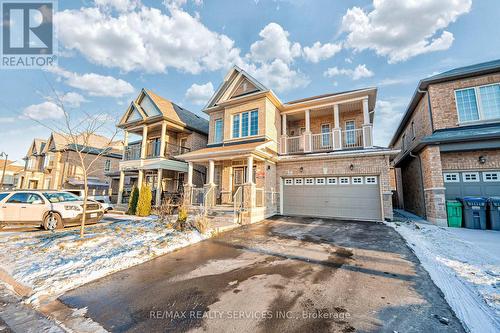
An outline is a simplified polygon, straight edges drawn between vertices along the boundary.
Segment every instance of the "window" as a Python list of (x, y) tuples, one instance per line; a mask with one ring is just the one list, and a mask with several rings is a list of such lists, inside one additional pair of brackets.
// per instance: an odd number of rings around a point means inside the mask
[(111, 160), (107, 159), (108, 160), (105, 160), (104, 170), (105, 172), (109, 172), (111, 168)]
[(345, 124), (346, 145), (352, 145), (356, 144), (356, 138), (355, 125), (355, 121), (346, 121)]
[(294, 184), (297, 185), (303, 185), (303, 179), (301, 178), (295, 178), (294, 180)]
[(342, 184), (348, 184), (350, 183), (349, 178), (350, 177), (342, 177), (339, 179), (339, 183)]
[(328, 177), (327, 180), (327, 184), (330, 185), (336, 185), (337, 183), (337, 178), (335, 177)]
[(444, 180), (444, 182), (448, 183), (455, 182), (459, 182), (459, 174), (457, 173), (445, 173), (443, 174)]
[(9, 193), (0, 193), (0, 201), (2, 201), (5, 197), (9, 195)]
[(316, 181), (316, 185), (324, 185), (325, 183), (325, 178), (316, 178), (315, 181)]
[(365, 184), (377, 184), (377, 177), (373, 176), (367, 176), (369, 177), (365, 177)]
[(463, 173), (463, 181), (466, 182), (479, 182), (479, 173), (475, 172), (471, 172), (473, 173)]
[(223, 141), (223, 119), (216, 119), (215, 122), (215, 127), (214, 142), (218, 143)]
[(352, 177), (352, 184), (363, 184), (363, 178), (361, 177)]
[(500, 84), (492, 84), (494, 85), (489, 85), (458, 90), (455, 91), (456, 103), (460, 123), (461, 122), (465, 122), (481, 120), (497, 119), (500, 118)]
[(499, 182), (500, 180), (500, 172), (483, 172), (483, 181), (486, 182)]
[(249, 111), (241, 113), (242, 114), (233, 115), (232, 132), (232, 138), (241, 138), (245, 137), (258, 135), (258, 110), (252, 110), (254, 111)]
[(37, 194), (33, 193), (16, 193), (8, 199), (7, 203), (15, 203), (28, 204), (32, 204), (36, 203), (39, 204), (41, 200), (43, 204), (43, 201), (41, 197)]
[(330, 137), (331, 133), (330, 128), (330, 124), (322, 124), (321, 127), (321, 134), (322, 132), (321, 141), (321, 146), (324, 147), (329, 147), (330, 145)]
[(145, 96), (140, 103), (141, 108), (143, 109), (147, 116), (152, 117), (152, 116), (156, 116), (161, 114), (157, 107), (155, 106), (148, 96)]
[(305, 184), (308, 185), (313, 185), (314, 183), (314, 178), (305, 178)]
[(293, 185), (293, 179), (289, 178), (287, 179), (285, 179), (285, 185)]

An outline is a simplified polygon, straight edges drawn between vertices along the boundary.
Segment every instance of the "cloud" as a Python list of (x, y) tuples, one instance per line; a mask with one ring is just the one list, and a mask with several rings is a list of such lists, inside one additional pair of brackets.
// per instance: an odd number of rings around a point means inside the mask
[(352, 80), (358, 80), (362, 78), (366, 78), (371, 77), (374, 75), (373, 71), (369, 70), (366, 66), (365, 64), (364, 64), (356, 66), (354, 69), (349, 69), (334, 67), (329, 68), (322, 74), (326, 77), (330, 77), (329, 78), (336, 76), (343, 75), (348, 76), (352, 78)]
[(291, 69), (289, 65), (279, 58), (270, 63), (264, 63), (257, 67), (249, 68), (246, 70), (265, 85), (279, 92), (281, 92), (293, 89), (300, 88), (307, 86), (310, 82), (307, 76), (302, 73), (298, 70)]
[(405, 109), (407, 98), (393, 98), (391, 99), (380, 99), (377, 101), (376, 108), (374, 130), (374, 140), (376, 145), (387, 146), (400, 121)]
[(160, 9), (152, 8), (142, 5), (132, 10), (115, 13), (107, 11), (100, 7), (83, 7), (77, 10), (65, 10), (57, 13), (55, 19), (58, 25), (65, 28), (59, 30), (59, 39), (65, 48), (78, 51), (91, 62), (108, 67), (116, 67), (126, 72), (137, 70), (153, 73), (164, 73), (170, 68), (194, 74), (204, 71), (210, 71), (227, 68), (239, 58), (240, 50), (234, 47), (234, 41), (227, 36), (212, 31), (202, 24), (198, 17), (192, 16), (177, 6), (167, 6), (168, 14), (163, 13)]
[(318, 40), (310, 47), (304, 47), (303, 51), (304, 53), (304, 58), (308, 61), (314, 63), (318, 63), (319, 61), (327, 59), (332, 57), (342, 49), (342, 45), (340, 44), (326, 43), (322, 45)]
[(111, 76), (105, 76), (94, 73), (90, 73), (80, 74), (68, 71), (59, 67), (55, 67), (48, 70), (64, 79), (66, 84), (70, 86), (84, 91), (92, 96), (106, 96), (118, 98), (134, 92), (134, 87), (129, 83), (121, 79), (118, 79)]
[(109, 10), (114, 9), (120, 12), (124, 12), (132, 10), (136, 8), (140, 5), (140, 1), (138, 0), (94, 0), (94, 1), (97, 6), (106, 10)]
[(81, 104), (88, 101), (83, 97), (83, 96), (75, 92), (69, 92), (59, 97), (64, 106), (73, 107), (80, 107)]
[(64, 117), (64, 112), (62, 108), (54, 102), (50, 101), (46, 101), (39, 104), (30, 105), (23, 110), (22, 117), (36, 120), (57, 119)]
[(373, 0), (373, 11), (367, 13), (359, 7), (353, 7), (348, 9), (342, 20), (342, 30), (347, 32), (346, 45), (358, 51), (369, 49), (373, 50), (379, 55), (388, 57), (388, 63), (395, 63), (404, 61), (417, 55), (447, 49), (452, 45), (454, 38), (452, 33), (444, 30), (449, 24), (455, 22), (459, 16), (470, 12), (472, 0), (442, 0), (436, 1), (432, 0), (410, 1)]
[(214, 93), (214, 88), (212, 82), (207, 82), (206, 84), (200, 85), (196, 84), (192, 84), (187, 90), (185, 94), (185, 98), (195, 105), (203, 105), (207, 103), (209, 99)]
[(271, 22), (260, 31), (259, 35), (261, 39), (253, 43), (250, 48), (249, 58), (253, 61), (264, 63), (278, 59), (285, 63), (289, 63), (293, 61), (293, 59), (301, 55), (301, 47), (299, 43), (293, 43), (288, 39), (289, 33), (282, 28), (278, 23)]

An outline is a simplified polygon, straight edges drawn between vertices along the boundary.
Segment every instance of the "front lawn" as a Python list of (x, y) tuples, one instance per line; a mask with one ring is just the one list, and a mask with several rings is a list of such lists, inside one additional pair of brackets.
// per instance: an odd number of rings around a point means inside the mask
[(79, 229), (66, 230), (54, 232), (20, 233), (10, 233), (0, 234), (0, 268), (7, 272), (18, 282), (32, 289), (33, 293), (27, 301), (37, 305), (41, 297), (56, 297), (68, 290), (109, 274), (144, 262), (158, 256), (200, 241), (210, 236), (201, 234), (195, 230), (190, 230), (182, 232), (171, 229), (155, 218), (130, 218), (124, 217), (128, 220), (108, 224), (88, 226), (84, 240), (79, 238)]

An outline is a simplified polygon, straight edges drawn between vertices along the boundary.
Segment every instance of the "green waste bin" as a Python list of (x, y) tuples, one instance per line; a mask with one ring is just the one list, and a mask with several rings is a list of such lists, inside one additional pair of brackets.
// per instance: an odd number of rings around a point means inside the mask
[(462, 204), (458, 201), (454, 200), (450, 200), (448, 201), (447, 202), (447, 208), (448, 226), (451, 227), (456, 227), (460, 228), (462, 225)]

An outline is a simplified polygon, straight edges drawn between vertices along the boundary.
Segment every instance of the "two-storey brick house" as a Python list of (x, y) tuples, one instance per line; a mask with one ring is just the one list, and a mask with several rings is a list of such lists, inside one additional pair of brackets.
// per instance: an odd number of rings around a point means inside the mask
[(398, 205), (437, 224), (446, 225), (446, 200), (467, 196), (500, 196), (500, 60), (488, 62), (455, 69), (421, 80), (389, 146), (402, 150), (393, 160), (397, 176), (397, 185)]
[[(277, 213), (288, 215), (300, 215), (369, 220), (392, 219), (392, 207), (389, 171), (389, 157), (396, 152), (373, 145), (373, 121), (377, 90), (372, 88), (322, 95), (286, 103), (282, 103), (274, 93), (244, 71), (235, 66), (226, 76), (223, 83), (210, 100), (204, 110), (209, 116), (209, 136), (207, 148), (183, 154), (179, 158), (188, 161), (189, 167), (187, 186), (192, 196), (189, 200), (193, 203), (201, 200), (207, 207), (236, 209), (242, 222), (249, 223)], [(192, 168), (197, 165), (208, 167), (205, 189), (192, 189)]]
[[(117, 126), (124, 130), (125, 137), (123, 157), (119, 164), (118, 174), (109, 173), (115, 180), (112, 187), (113, 197), (117, 197), (118, 204), (126, 203), (134, 184), (140, 188), (146, 182), (153, 189), (153, 204), (155, 205), (160, 202), (162, 197), (169, 196), (176, 198), (182, 194), (185, 175), (188, 170), (188, 164), (174, 156), (190, 151), (206, 147), (208, 130), (208, 121), (147, 89), (142, 89), (138, 96), (129, 106)], [(205, 178), (205, 169), (201, 166), (193, 168), (193, 183), (202, 185)], [(139, 140), (133, 140), (134, 135)]]

